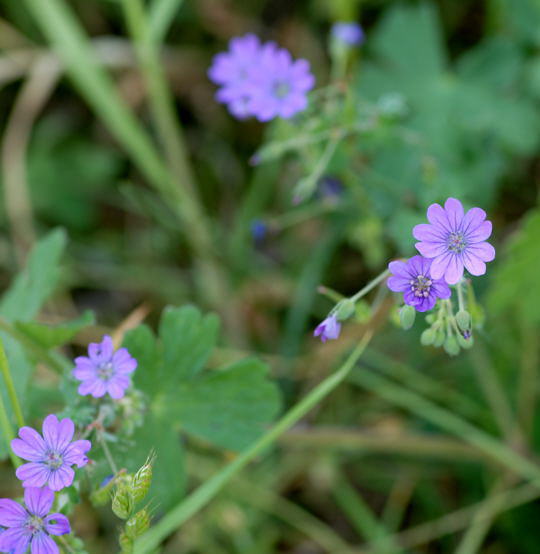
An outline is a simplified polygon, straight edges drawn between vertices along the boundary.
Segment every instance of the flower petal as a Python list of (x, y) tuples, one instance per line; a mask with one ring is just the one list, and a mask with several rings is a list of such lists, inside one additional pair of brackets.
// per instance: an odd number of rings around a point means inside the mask
[(444, 278), (447, 283), (452, 285), (457, 283), (461, 279), (463, 275), (463, 261), (460, 256), (455, 255), (451, 255), (446, 269), (444, 274)]
[(42, 531), (32, 537), (31, 544), (31, 554), (59, 554), (59, 550), (58, 547), (52, 538)]
[(488, 262), (492, 261), (495, 257), (495, 251), (494, 247), (490, 244), (486, 242), (477, 243), (468, 247), (466, 252), (469, 252), (483, 261)]
[(486, 212), (480, 208), (475, 207), (467, 211), (463, 219), (462, 224), (461, 231), (465, 234), (476, 229), (486, 218)]
[(406, 278), (399, 276), (391, 276), (387, 281), (387, 285), (390, 290), (394, 292), (403, 292), (410, 288), (410, 278)]
[(477, 243), (485, 240), (491, 235), (492, 229), (492, 223), (489, 221), (485, 221), (480, 224), (477, 228), (472, 231), (470, 231), (466, 234), (466, 238), (468, 242), (473, 243)]
[(70, 418), (65, 418), (60, 421), (58, 419), (55, 415), (48, 415), (43, 422), (43, 435), (47, 444), (56, 452), (62, 452), (72, 440), (75, 429), (74, 423)]
[(463, 254), (463, 260), (466, 268), (468, 272), (475, 276), (483, 275), (486, 271), (486, 266), (484, 262), (478, 257), (468, 250)]
[(75, 464), (79, 467), (83, 467), (88, 461), (86, 454), (91, 448), (91, 442), (87, 440), (77, 440), (70, 444), (64, 452), (64, 461), (67, 465), (71, 465)]
[(435, 305), (437, 299), (435, 295), (431, 294), (427, 296), (429, 297), (422, 297), (420, 302), (415, 306), (415, 309), (419, 312), (423, 312), (431, 310)]
[(16, 477), (22, 481), (23, 487), (42, 487), (47, 482), (49, 475), (49, 469), (44, 464), (32, 462), (23, 465), (16, 469)]
[(420, 252), (421, 255), (427, 258), (434, 258), (442, 255), (447, 251), (447, 247), (446, 243), (442, 242), (420, 242), (415, 244), (416, 249)]
[(25, 533), (24, 528), (19, 527), (16, 527), (5, 530), (0, 536), (0, 551), (5, 552), (9, 552), (9, 554), (25, 554), (30, 542), (30, 537)]
[(71, 530), (69, 521), (67, 517), (59, 513), (55, 513), (48, 516), (45, 520), (45, 528), (48, 533), (54, 535), (62, 535), (70, 533)]
[(71, 467), (64, 465), (49, 475), (48, 485), (52, 491), (58, 491), (62, 489), (71, 485), (73, 481), (74, 477), (74, 471)]
[(38, 488), (34, 487), (29, 487), (25, 489), (24, 496), (25, 503), (30, 513), (37, 516), (44, 517), (48, 514), (54, 501), (54, 493), (47, 487)]
[(432, 285), (432, 289), (431, 289), (438, 298), (445, 299), (449, 298), (451, 295), (451, 290), (446, 282), (442, 280), (436, 280)]
[[(22, 427), (19, 431), (19, 435), (20, 439), (14, 439), (11, 444), (12, 448), (16, 454), (24, 459), (31, 461), (39, 461), (45, 452), (46, 448), (45, 442), (39, 433), (31, 427)], [(27, 454), (32, 457), (26, 457)], [(26, 445), (22, 444), (23, 440)]]
[(433, 259), (430, 270), (431, 275), (433, 279), (441, 279), (445, 272), (451, 257), (451, 253), (448, 252), (438, 256)]
[(431, 242), (440, 242), (445, 240), (446, 233), (439, 227), (429, 224), (417, 224), (413, 229), (413, 237), (420, 241)]
[(445, 211), (439, 204), (436, 203), (429, 206), (427, 212), (427, 217), (430, 223), (436, 227), (441, 232), (447, 231), (451, 231), (448, 220), (447, 215)]
[(450, 227), (452, 231), (456, 231), (461, 228), (462, 222), (464, 216), (464, 212), (463, 207), (460, 201), (454, 198), (448, 198), (445, 203), (445, 209)]
[(28, 512), (19, 504), (13, 500), (9, 499), (0, 499), (0, 525), (7, 527), (16, 527), (22, 525), (28, 517)]
[(405, 262), (401, 261), (393, 261), (389, 263), (388, 268), (392, 274), (396, 276), (400, 276), (406, 278), (411, 278), (411, 274), (409, 270), (408, 266)]

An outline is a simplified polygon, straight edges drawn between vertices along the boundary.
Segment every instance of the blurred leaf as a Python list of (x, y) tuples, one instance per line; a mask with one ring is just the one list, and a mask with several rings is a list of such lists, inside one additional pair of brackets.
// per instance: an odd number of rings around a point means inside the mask
[(59, 324), (53, 325), (34, 322), (15, 322), (15, 327), (29, 337), (35, 342), (48, 349), (54, 348), (68, 343), (81, 330), (95, 322), (95, 317), (93, 311), (87, 310), (82, 315), (75, 319)]
[(522, 227), (506, 248), (505, 252), (495, 271), (492, 285), (488, 297), (489, 307), (497, 314), (506, 313), (514, 311), (518, 317), (523, 318), (528, 324), (540, 324), (540, 282), (538, 278), (540, 271), (540, 249), (538, 245), (540, 234), (540, 212), (537, 208), (527, 215)]

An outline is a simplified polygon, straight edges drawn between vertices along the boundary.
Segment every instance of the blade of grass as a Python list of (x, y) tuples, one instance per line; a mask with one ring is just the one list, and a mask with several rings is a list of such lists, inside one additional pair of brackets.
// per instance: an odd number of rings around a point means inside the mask
[(383, 377), (367, 372), (358, 371), (351, 375), (351, 381), (395, 405), (400, 406), (420, 417), (455, 435), (484, 452), (518, 475), (540, 486), (540, 468), (535, 464), (522, 456), (498, 440), (449, 411), (436, 405), (423, 397), (400, 386)]
[(162, 43), (171, 25), (175, 15), (183, 4), (183, 0), (154, 0), (150, 8), (149, 15), (149, 21), (150, 33), (153, 41), (157, 44)]
[(165, 515), (159, 522), (136, 541), (133, 554), (145, 554), (151, 552), (171, 533), (211, 501), (222, 488), (250, 462), (260, 455), (270, 446), (285, 432), (302, 418), (316, 405), (339, 385), (343, 382), (365, 349), (374, 332), (368, 329), (359, 343), (340, 368), (325, 379), (297, 404), (290, 409), (276, 424), (250, 447), (245, 450), (232, 462), (198, 488), (179, 504)]

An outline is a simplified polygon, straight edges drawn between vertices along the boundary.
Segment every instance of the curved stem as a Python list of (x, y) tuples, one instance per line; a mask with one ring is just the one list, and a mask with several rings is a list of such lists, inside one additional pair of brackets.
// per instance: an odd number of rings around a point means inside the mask
[(9, 454), (14, 467), (18, 467), (20, 465), (20, 461), (14, 453), (11, 448), (11, 442), (15, 437), (14, 431), (8, 416), (2, 394), (0, 392), (0, 429), (4, 438), (7, 448)]
[(261, 454), (282, 435), (339, 385), (349, 374), (351, 370), (366, 348), (373, 335), (373, 331), (368, 329), (360, 342), (340, 368), (334, 373), (329, 376), (316, 387), (300, 402), (292, 408), (265, 434), (250, 447), (244, 451), (232, 462), (198, 488), (172, 510), (152, 528), (136, 541), (134, 548), (134, 554), (145, 554), (151, 552), (171, 533), (211, 501), (230, 480), (251, 461)]
[(14, 413), (18, 427), (24, 427), (25, 423), (23, 413), (17, 395), (13, 380), (11, 374), (2, 339), (0, 337), (0, 370), (2, 374)]
[(378, 276), (371, 281), (364, 287), (349, 299), (354, 302), (358, 300), (374, 288), (387, 277), (390, 275), (390, 271), (387, 269)]

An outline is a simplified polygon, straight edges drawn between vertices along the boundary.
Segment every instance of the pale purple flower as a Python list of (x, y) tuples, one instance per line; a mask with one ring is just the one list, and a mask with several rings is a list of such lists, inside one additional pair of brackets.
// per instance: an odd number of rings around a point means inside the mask
[(289, 118), (307, 106), (307, 93), (315, 83), (306, 60), (293, 61), (289, 52), (280, 48), (273, 42), (262, 44), (255, 35), (250, 34), (230, 40), (229, 51), (216, 55), (208, 72), (210, 79), (220, 86), (215, 96), (218, 101), (227, 105), (230, 112), (239, 119), (255, 116), (263, 122), (277, 117)]
[(434, 279), (444, 278), (448, 284), (456, 284), (463, 276), (464, 267), (474, 276), (483, 275), (486, 271), (485, 262), (491, 262), (495, 257), (495, 250), (492, 245), (484, 241), (491, 235), (492, 227), (491, 222), (486, 220), (486, 213), (478, 207), (471, 208), (465, 215), (461, 202), (453, 198), (448, 198), (445, 203), (444, 208), (435, 203), (430, 206), (427, 211), (427, 217), (430, 223), (416, 225), (413, 230), (413, 236), (421, 242), (416, 243), (417, 250), (424, 256), (432, 259), (431, 273)]
[(70, 533), (71, 529), (67, 517), (59, 513), (49, 514), (54, 500), (54, 493), (47, 487), (41, 488), (29, 487), (24, 490), (24, 500), (27, 508), (10, 499), (0, 499), (0, 525), (8, 528), (0, 534), (0, 551), (16, 554), (25, 554), (29, 547), (32, 554), (59, 554), (58, 547), (50, 535), (62, 535)]
[(431, 260), (417, 255), (404, 262), (400, 261), (394, 261), (389, 264), (389, 269), (392, 275), (387, 281), (387, 285), (389, 289), (395, 292), (402, 292), (405, 303), (414, 307), (417, 311), (422, 312), (428, 311), (434, 307), (438, 298), (445, 299), (450, 297), (451, 293), (450, 288), (444, 280), (440, 279), (434, 279), (430, 271), (431, 267)]
[(73, 421), (68, 418), (60, 420), (54, 415), (50, 415), (45, 418), (42, 428), (43, 438), (35, 429), (28, 427), (22, 427), (19, 431), (19, 438), (12, 439), (11, 444), (12, 449), (17, 456), (29, 462), (16, 469), (16, 477), (21, 480), (24, 487), (40, 487), (47, 485), (52, 491), (58, 491), (72, 484), (74, 477), (74, 471), (71, 466), (75, 465), (80, 468), (86, 465), (88, 461), (86, 454), (91, 448), (91, 443), (87, 440), (77, 440), (72, 442), (75, 429)]
[(331, 33), (332, 36), (341, 42), (349, 46), (358, 46), (364, 41), (364, 33), (362, 28), (359, 24), (352, 22), (337, 22), (332, 26)]
[(108, 394), (114, 399), (121, 399), (125, 394), (125, 390), (131, 385), (131, 373), (137, 368), (137, 361), (131, 356), (126, 348), (120, 348), (115, 353), (112, 339), (108, 336), (104, 336), (101, 343), (91, 343), (88, 348), (88, 357), (82, 356), (75, 359), (76, 366), (73, 372), (74, 377), (82, 382), (78, 390), (79, 394), (92, 396), (98, 398)]
[(269, 43), (262, 48), (260, 58), (253, 72), (253, 77), (246, 86), (250, 99), (249, 108), (255, 117), (261, 121), (268, 121), (277, 117), (288, 119), (306, 108), (308, 104), (307, 93), (313, 88), (315, 81), (308, 61), (304, 59), (293, 60), (290, 53), (286, 50)]
[(320, 338), (323, 343), (330, 339), (338, 339), (341, 329), (341, 323), (338, 322), (335, 314), (329, 316), (322, 322), (317, 326), (314, 332), (314, 337), (320, 336)]

